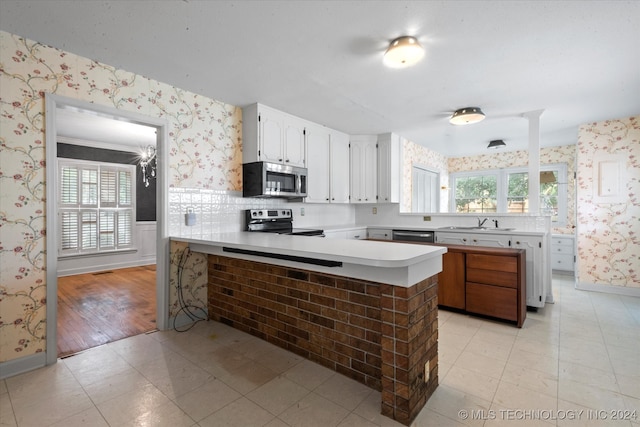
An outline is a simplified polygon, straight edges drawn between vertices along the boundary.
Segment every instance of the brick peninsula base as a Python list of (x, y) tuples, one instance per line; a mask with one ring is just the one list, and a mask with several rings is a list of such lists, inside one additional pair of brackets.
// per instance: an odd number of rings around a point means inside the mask
[(345, 375), (382, 393), (382, 414), (408, 425), (420, 411), (438, 384), (437, 332), (437, 274), (409, 287), (397, 286), (229, 257), (208, 255), (208, 308), (210, 318), (251, 334)]

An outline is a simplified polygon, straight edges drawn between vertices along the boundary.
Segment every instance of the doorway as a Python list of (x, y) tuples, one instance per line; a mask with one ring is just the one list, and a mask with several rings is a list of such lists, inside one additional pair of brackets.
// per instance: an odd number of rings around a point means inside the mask
[(59, 196), (58, 169), (57, 128), (58, 124), (57, 115), (62, 111), (73, 111), (93, 117), (100, 117), (120, 122), (152, 127), (156, 130), (157, 171), (156, 178), (156, 226), (155, 231), (156, 251), (155, 287), (156, 300), (155, 319), (157, 329), (166, 329), (168, 325), (168, 252), (169, 244), (166, 225), (168, 192), (167, 147), (168, 123), (164, 120), (75, 100), (55, 95), (46, 95), (46, 104), (47, 194), (47, 211), (52, 214), (47, 215), (47, 230), (51, 230), (47, 236), (47, 253), (54, 256), (47, 256), (47, 325), (46, 364), (56, 363), (58, 355), (57, 334), (58, 310), (58, 273), (59, 261), (57, 255), (62, 241), (58, 232), (60, 224), (57, 209)]

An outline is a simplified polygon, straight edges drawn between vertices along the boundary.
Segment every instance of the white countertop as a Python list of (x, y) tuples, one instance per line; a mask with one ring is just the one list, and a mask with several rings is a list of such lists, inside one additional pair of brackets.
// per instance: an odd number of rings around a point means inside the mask
[[(243, 232), (212, 234), (202, 234), (195, 231), (183, 233), (179, 236), (171, 236), (172, 240), (189, 243), (192, 251), (254, 260), (274, 264), (294, 267), (403, 286), (411, 286), (442, 271), (442, 255), (448, 250), (444, 247), (360, 240), (329, 239), (318, 237), (281, 235), (269, 233)], [(260, 252), (342, 262), (343, 267), (327, 267), (292, 261), (268, 258), (261, 256), (229, 253), (222, 251), (224, 247)]]

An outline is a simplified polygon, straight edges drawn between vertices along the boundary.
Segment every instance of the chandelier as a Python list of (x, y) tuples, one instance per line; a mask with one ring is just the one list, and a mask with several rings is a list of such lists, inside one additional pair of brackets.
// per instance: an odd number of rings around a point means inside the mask
[(145, 187), (149, 187), (151, 179), (155, 179), (156, 175), (156, 168), (157, 164), (156, 157), (156, 148), (150, 145), (141, 153), (139, 164), (141, 168), (142, 174), (142, 180), (145, 186)]

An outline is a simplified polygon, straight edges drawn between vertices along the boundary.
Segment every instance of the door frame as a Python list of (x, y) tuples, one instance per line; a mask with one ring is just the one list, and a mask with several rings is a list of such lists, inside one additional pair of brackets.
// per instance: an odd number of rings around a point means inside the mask
[(57, 362), (57, 304), (58, 282), (57, 278), (58, 222), (57, 209), (58, 189), (57, 172), (58, 168), (56, 112), (58, 108), (71, 108), (107, 117), (156, 128), (157, 132), (156, 148), (157, 152), (156, 219), (156, 327), (161, 330), (169, 329), (169, 252), (168, 219), (168, 153), (169, 149), (168, 122), (164, 119), (153, 117), (52, 94), (45, 94), (45, 112), (46, 122), (45, 133), (46, 155), (46, 227), (47, 233), (46, 254), (46, 364), (49, 365)]

